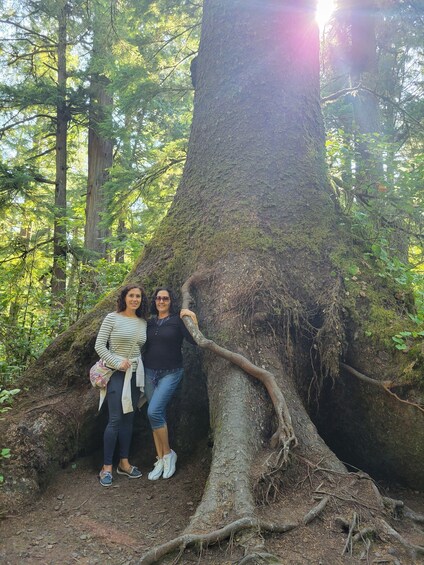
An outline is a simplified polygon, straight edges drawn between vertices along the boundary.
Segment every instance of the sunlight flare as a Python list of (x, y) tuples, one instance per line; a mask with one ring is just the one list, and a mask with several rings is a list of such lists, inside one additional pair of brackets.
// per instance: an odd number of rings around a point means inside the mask
[(329, 20), (336, 7), (336, 3), (335, 0), (318, 0), (316, 9), (316, 13), (315, 17), (319, 27), (321, 34), (323, 31), (325, 26)]

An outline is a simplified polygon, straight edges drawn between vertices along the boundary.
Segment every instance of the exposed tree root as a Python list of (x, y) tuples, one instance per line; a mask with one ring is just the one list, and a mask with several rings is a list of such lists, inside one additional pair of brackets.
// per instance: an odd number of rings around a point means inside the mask
[[(392, 516), (396, 519), (406, 518), (412, 521), (420, 524), (424, 524), (424, 515), (417, 513), (404, 505), (403, 501), (394, 499), (387, 497), (382, 497), (384, 505), (390, 512)], [(409, 543), (397, 532), (384, 521), (380, 521), (383, 526), (383, 531), (398, 541), (414, 554), (419, 555), (424, 555), (424, 546), (416, 546)]]
[(412, 557), (415, 558), (419, 555), (424, 555), (424, 546), (418, 546), (410, 543), (393, 528), (384, 520), (380, 518), (379, 523), (380, 531), (393, 539), (397, 541), (410, 552)]
[(380, 509), (376, 507), (371, 505), (367, 502), (361, 500), (356, 497), (350, 496), (344, 496), (334, 493), (330, 493), (326, 491), (320, 490), (318, 490), (314, 491), (318, 494), (323, 494), (329, 496), (334, 497), (344, 502), (352, 503), (357, 504), (368, 509), (372, 510), (376, 512), (380, 510)]
[[(319, 502), (296, 523), (282, 524), (264, 521), (254, 517), (254, 510), (238, 513), (247, 517), (238, 519), (219, 529), (210, 531), (202, 523), (189, 525), (183, 535), (151, 550), (142, 557), (141, 564), (156, 563), (170, 553), (176, 553), (176, 563), (188, 546), (196, 546), (200, 550), (228, 539), (231, 544), (237, 534), (237, 543), (245, 549), (246, 555), (239, 561), (239, 565), (282, 563), (280, 559), (268, 552), (262, 543), (249, 543), (250, 538), (259, 538), (266, 533), (280, 533), (306, 526), (322, 514), (330, 501), (335, 508), (347, 505), (355, 509), (347, 520), (340, 518), (345, 536), (344, 546), (339, 548), (341, 555), (352, 555), (358, 543), (363, 546), (363, 555), (368, 555), (372, 542), (380, 533), (395, 539), (412, 554), (417, 555), (424, 551), (421, 547), (412, 545), (382, 519), (384, 509), (387, 504), (378, 491), (372, 481), (365, 490), (357, 483), (362, 483), (361, 479), (371, 480), (368, 476), (357, 474), (356, 479), (340, 471), (330, 479), (330, 484), (325, 487), (326, 481), (320, 477), (315, 482), (313, 474), (323, 473), (327, 476), (328, 461), (323, 457), (318, 464), (312, 464), (313, 472), (305, 480), (309, 479), (312, 490), (318, 497)], [(199, 346), (238, 366), (246, 373), (258, 380), (264, 385), (271, 400), (277, 417), (277, 429), (272, 437), (271, 446), (273, 450), (265, 461), (265, 468), (261, 480), (265, 486), (263, 492), (265, 501), (269, 502), (272, 493), (278, 493), (281, 488), (281, 471), (287, 467), (290, 458), (297, 456), (292, 453), (292, 448), (298, 444), (287, 403), (274, 375), (268, 371), (253, 364), (244, 356), (221, 347), (211, 340), (206, 339), (189, 317), (184, 317), (184, 323)], [(182, 287), (183, 307), (188, 309), (192, 301), (191, 290), (200, 285), (211, 274), (201, 271), (188, 278)], [(390, 383), (380, 383), (361, 374), (342, 363), (341, 368), (362, 379), (384, 389), (390, 394), (401, 400), (389, 390)], [(338, 327), (339, 313), (336, 309), (330, 313), (332, 327)], [(326, 342), (327, 328), (325, 328), (314, 342), (318, 344)], [(340, 482), (347, 478), (343, 488), (336, 488), (335, 479), (340, 473)], [(392, 509), (393, 514), (398, 510), (404, 512), (404, 508), (395, 503)], [(321, 371), (331, 366), (330, 359), (326, 359)]]
[(166, 555), (177, 550), (181, 552), (189, 546), (196, 545), (201, 548), (227, 539), (242, 531), (249, 529), (254, 529), (276, 533), (283, 533), (293, 529), (299, 524), (277, 524), (259, 521), (255, 518), (246, 517), (235, 521), (220, 529), (208, 533), (200, 534), (187, 533), (154, 548), (148, 552), (141, 558), (140, 565), (149, 565), (158, 561)]
[[(384, 536), (388, 536), (405, 548), (414, 560), (419, 556), (424, 555), (424, 546), (414, 545), (407, 540), (400, 534), (384, 519), (381, 516), (377, 518), (375, 523), (362, 528), (359, 527), (360, 521), (358, 514), (355, 511), (351, 520), (347, 520), (341, 516), (337, 516), (334, 522), (337, 527), (348, 534), (342, 555), (349, 553), (352, 556), (354, 544), (360, 542), (364, 544), (366, 552), (369, 551), (372, 541), (379, 537), (384, 540)], [(419, 522), (423, 517), (413, 512), (409, 513), (409, 509), (404, 513), (404, 506), (402, 501), (382, 497), (385, 507), (390, 511), (391, 515), (397, 519), (404, 517), (414, 520), (417, 517)], [(333, 494), (336, 498), (340, 499), (339, 495)]]
[[(292, 530), (301, 525), (305, 525), (309, 524), (323, 512), (330, 498), (326, 497), (307, 513), (300, 522), (282, 524), (246, 517), (235, 521), (220, 529), (208, 533), (200, 534), (187, 533), (152, 549), (143, 556), (140, 562), (141, 565), (148, 565), (157, 562), (168, 554), (178, 550), (181, 557), (184, 550), (190, 546), (197, 545), (200, 549), (227, 539), (231, 539), (238, 533), (248, 530), (255, 530), (260, 533), (284, 533)], [(278, 563), (281, 561), (271, 554), (264, 552), (255, 552), (244, 557), (239, 565), (250, 563)]]
[[(250, 530), (259, 535), (266, 533), (283, 533), (291, 531), (300, 526), (306, 526), (322, 514), (332, 496), (326, 496), (315, 506), (298, 522), (281, 524), (252, 517), (241, 518), (217, 530), (200, 534), (186, 533), (166, 543), (155, 547), (143, 555), (140, 561), (140, 565), (149, 565), (158, 562), (167, 555), (178, 551), (175, 563), (179, 561), (185, 549), (191, 546), (197, 546), (200, 551), (211, 545), (218, 543), (227, 539), (231, 542), (237, 534)], [(424, 552), (424, 548), (410, 544), (383, 520), (379, 519), (379, 528), (370, 526), (359, 529), (359, 516), (355, 511), (350, 521), (340, 517), (336, 517), (335, 523), (348, 534), (342, 554), (353, 554), (353, 545), (358, 542), (364, 543), (368, 552), (372, 538), (380, 531), (394, 538), (410, 551), (415, 554), (420, 554)], [(263, 548), (259, 547), (242, 558), (238, 565), (258, 564), (262, 563), (266, 564), (281, 563), (280, 559)]]
[[(294, 432), (290, 413), (284, 396), (277, 383), (274, 375), (270, 372), (255, 365), (242, 355), (231, 351), (218, 345), (213, 341), (204, 337), (202, 333), (189, 317), (185, 316), (183, 319), (184, 323), (199, 346), (212, 352), (236, 365), (250, 375), (262, 382), (266, 389), (270, 397), (274, 407), (278, 423), (276, 431), (271, 438), (270, 442), (272, 448), (280, 448), (278, 459), (277, 457), (279, 468), (283, 467), (288, 461), (289, 450), (297, 445), (297, 439)], [(182, 299), (183, 308), (188, 308), (193, 299), (190, 293), (191, 286), (197, 283), (202, 277), (202, 273), (196, 273), (189, 278), (183, 285), (181, 289), (183, 300)]]
[[(341, 278), (337, 278), (332, 285), (325, 289), (325, 297), (316, 299), (319, 304), (326, 304), (325, 311), (325, 315), (321, 327), (315, 330), (315, 334), (311, 351), (311, 363), (314, 374), (314, 378), (311, 381), (308, 394), (309, 398), (314, 387), (317, 394), (318, 393), (325, 379), (330, 376), (334, 378), (339, 375), (339, 362), (341, 351), (341, 346), (344, 339), (344, 332), (340, 306), (341, 302), (340, 298), (342, 286)], [(316, 362), (314, 358), (314, 352), (318, 352), (318, 359), (319, 363), (318, 372), (315, 368)]]
[(340, 363), (340, 366), (352, 375), (365, 382), (372, 385), (382, 389), (392, 396), (397, 400), (402, 403), (412, 406), (416, 408), (422, 412), (424, 412), (424, 408), (418, 404), (401, 398), (396, 394), (389, 389), (392, 385), (391, 381), (379, 381), (375, 379), (369, 377), (358, 371), (352, 367), (344, 363)]
[(372, 537), (372, 538), (376, 536), (377, 532), (375, 527), (366, 527), (359, 530), (358, 531), (358, 532), (353, 535), (352, 540), (354, 542), (363, 541)]
[(330, 499), (330, 497), (326, 496), (313, 508), (304, 516), (303, 520), (303, 524), (306, 525), (310, 523), (323, 512), (326, 506)]
[(420, 524), (424, 524), (424, 515), (422, 514), (417, 513), (411, 509), (405, 506), (404, 505), (403, 515), (413, 521)]
[(384, 505), (384, 507), (388, 509), (394, 518), (400, 518), (403, 514), (404, 505), (403, 501), (394, 499), (387, 497), (382, 497), (382, 501)]

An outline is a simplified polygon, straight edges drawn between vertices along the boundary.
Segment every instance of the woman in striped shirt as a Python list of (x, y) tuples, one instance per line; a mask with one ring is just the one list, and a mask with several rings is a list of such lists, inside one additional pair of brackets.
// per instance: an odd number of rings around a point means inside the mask
[(109, 419), (104, 434), (104, 464), (99, 474), (100, 484), (106, 487), (111, 486), (113, 481), (112, 470), (112, 462), (116, 444), (119, 443), (119, 450), (120, 460), (116, 472), (132, 478), (141, 478), (141, 472), (134, 466), (129, 463), (128, 458), (132, 434), (134, 414), (140, 395), (140, 390), (137, 385), (144, 386), (144, 378), (138, 384), (136, 375), (137, 365), (141, 371), (140, 351), (146, 340), (146, 320), (148, 309), (148, 303), (146, 295), (141, 286), (133, 284), (123, 288), (117, 300), (117, 310), (107, 315), (102, 324), (98, 334), (95, 346), (95, 350), (106, 365), (114, 370), (107, 386), (106, 397), (109, 413)]

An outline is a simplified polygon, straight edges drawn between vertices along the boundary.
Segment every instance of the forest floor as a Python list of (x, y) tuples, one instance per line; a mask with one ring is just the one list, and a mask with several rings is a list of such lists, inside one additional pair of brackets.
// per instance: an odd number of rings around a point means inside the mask
[[(35, 505), (18, 516), (6, 516), (0, 523), (0, 563), (7, 565), (45, 564), (54, 565), (94, 565), (98, 564), (135, 565), (146, 551), (156, 545), (168, 541), (182, 533), (201, 498), (208, 471), (209, 458), (206, 448), (201, 454), (189, 459), (179, 458), (176, 475), (170, 479), (151, 482), (146, 478), (152, 462), (133, 460), (143, 472), (143, 477), (136, 480), (114, 474), (114, 485), (106, 489), (98, 484), (99, 455), (78, 460), (58, 473)], [(283, 534), (266, 536), (266, 549), (280, 557), (281, 563), (289, 565), (387, 564), (402, 565), (421, 563), (400, 546), (392, 544), (389, 539), (377, 538), (366, 552), (363, 544), (350, 555), (342, 554), (348, 535), (335, 526), (334, 511), (326, 511), (310, 524)], [(316, 502), (301, 488), (263, 509), (263, 516), (268, 519), (288, 521), (302, 517)], [(193, 549), (185, 551), (178, 564), (236, 565), (243, 557), (237, 544), (222, 543), (204, 550), (200, 555)], [(404, 500), (407, 505), (417, 512), (424, 514), (424, 494), (397, 488), (385, 494), (391, 497)], [(409, 526), (407, 530), (400, 520), (397, 524), (391, 524), (413, 544), (424, 544), (423, 525)], [(174, 555), (165, 563), (177, 563)]]

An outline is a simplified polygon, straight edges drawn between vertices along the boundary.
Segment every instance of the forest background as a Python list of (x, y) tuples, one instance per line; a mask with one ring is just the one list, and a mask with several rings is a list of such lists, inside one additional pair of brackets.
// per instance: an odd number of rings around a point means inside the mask
[[(123, 281), (169, 208), (180, 180), (186, 155), (194, 90), (193, 82), (201, 19), (201, 2), (164, 0), (154, 1), (1, 1), (0, 32), (0, 212), (0, 306), (0, 408), (7, 409), (18, 390), (20, 374), (53, 340)], [(407, 322), (387, 327), (390, 346), (411, 356), (411, 365), (421, 356), (424, 331), (423, 232), (423, 31), (424, 16), (418, 2), (341, 0), (322, 33), (321, 58), (322, 104), (326, 127), (327, 159), (335, 204), (349, 220), (357, 238), (364, 240), (382, 279), (392, 279), (407, 292), (413, 287), (415, 304)], [(355, 281), (359, 270), (355, 263), (348, 265), (346, 281)], [(7, 458), (10, 450), (4, 449), (0, 455)]]

